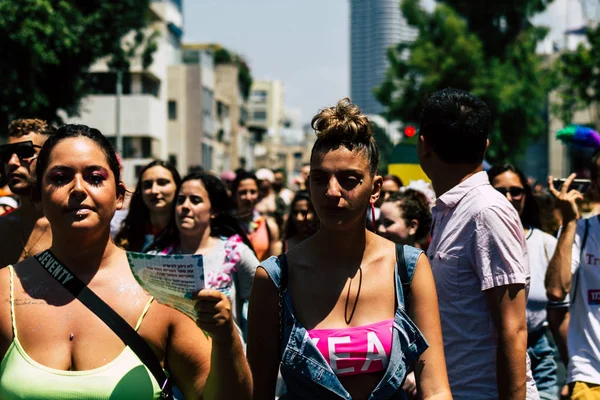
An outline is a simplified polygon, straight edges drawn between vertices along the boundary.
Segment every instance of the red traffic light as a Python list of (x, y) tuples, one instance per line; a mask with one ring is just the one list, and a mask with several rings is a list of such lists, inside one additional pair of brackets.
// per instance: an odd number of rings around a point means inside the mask
[(407, 137), (413, 137), (416, 133), (416, 129), (414, 126), (410, 125), (406, 127), (405, 127), (404, 131), (404, 135)]

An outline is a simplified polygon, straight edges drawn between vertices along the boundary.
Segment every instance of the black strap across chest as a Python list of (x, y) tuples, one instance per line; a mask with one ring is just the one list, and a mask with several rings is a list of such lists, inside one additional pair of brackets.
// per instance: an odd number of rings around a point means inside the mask
[(79, 279), (63, 264), (54, 256), (50, 250), (46, 250), (34, 256), (40, 265), (58, 282), (105, 323), (138, 357), (149, 370), (155, 378), (162, 389), (161, 398), (168, 399), (172, 399), (171, 384), (163, 369), (151, 348), (143, 338), (115, 311), (99, 297), (85, 284)]

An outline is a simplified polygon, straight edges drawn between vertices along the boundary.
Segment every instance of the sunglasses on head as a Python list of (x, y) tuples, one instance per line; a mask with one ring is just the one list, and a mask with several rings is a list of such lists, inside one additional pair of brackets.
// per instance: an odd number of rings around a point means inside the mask
[(508, 193), (509, 194), (510, 194), (512, 199), (518, 200), (524, 195), (525, 191), (523, 188), (519, 187), (511, 187), (509, 188), (496, 188), (496, 190), (506, 197)]
[(13, 154), (16, 154), (20, 161), (31, 159), (36, 155), (36, 148), (40, 148), (43, 146), (34, 145), (32, 141), (26, 141), (10, 144), (0, 145), (0, 161), (6, 163), (9, 161)]

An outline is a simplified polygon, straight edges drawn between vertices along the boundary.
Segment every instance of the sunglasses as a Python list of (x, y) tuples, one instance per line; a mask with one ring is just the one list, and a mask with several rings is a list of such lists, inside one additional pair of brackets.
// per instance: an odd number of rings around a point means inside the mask
[(496, 188), (496, 190), (506, 197), (508, 193), (509, 194), (510, 194), (512, 199), (516, 200), (520, 200), (526, 191), (523, 188), (519, 187), (511, 187), (509, 188)]
[(7, 163), (9, 161), (13, 154), (16, 154), (20, 161), (29, 161), (37, 155), (35, 151), (43, 146), (34, 145), (32, 141), (26, 141), (10, 144), (0, 145), (0, 159), (3, 163)]

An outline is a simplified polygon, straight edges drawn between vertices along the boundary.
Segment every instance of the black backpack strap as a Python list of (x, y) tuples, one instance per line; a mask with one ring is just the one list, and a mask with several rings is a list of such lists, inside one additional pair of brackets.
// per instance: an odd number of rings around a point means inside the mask
[(65, 266), (54, 256), (50, 250), (47, 250), (34, 256), (40, 265), (76, 298), (96, 315), (132, 350), (149, 370), (155, 378), (162, 389), (161, 398), (168, 399), (173, 399), (171, 384), (154, 353), (150, 347), (142, 337), (123, 318), (101, 299), (85, 284), (80, 280)]

